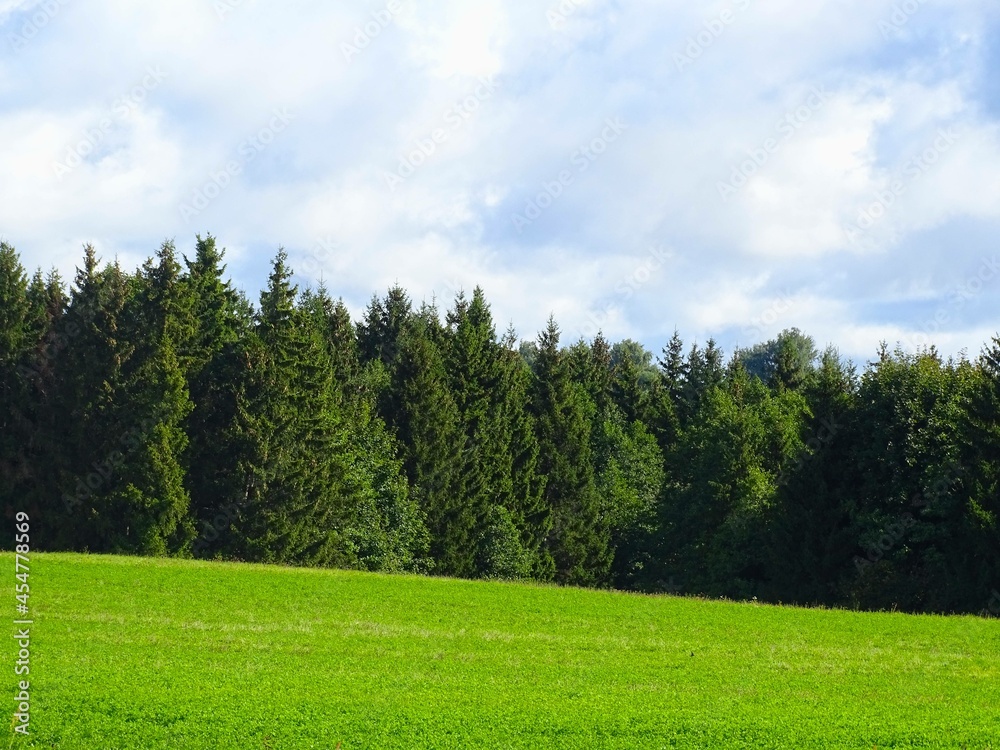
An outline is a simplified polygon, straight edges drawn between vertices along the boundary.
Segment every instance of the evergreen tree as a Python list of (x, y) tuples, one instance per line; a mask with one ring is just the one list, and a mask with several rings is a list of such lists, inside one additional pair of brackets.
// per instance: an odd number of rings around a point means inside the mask
[(353, 561), (346, 531), (353, 492), (347, 431), (343, 428), (332, 397), (333, 390), (323, 342), (296, 306), (297, 287), (292, 284), (286, 253), (280, 249), (273, 262), (268, 288), (261, 294), (260, 310), (253, 336), (249, 336), (245, 352), (249, 368), (247, 383), (238, 400), (238, 429), (241, 434), (243, 454), (237, 466), (245, 487), (245, 499), (239, 504), (234, 543), (237, 554), (251, 560), (321, 565), (350, 565)]
[(398, 449), (381, 418), (376, 413), (376, 392), (367, 386), (359, 363), (355, 331), (343, 301), (333, 302), (323, 284), (314, 292), (308, 291), (302, 295), (301, 308), (325, 346), (334, 401), (350, 434), (345, 447), (349, 453), (356, 498), (349, 508), (346, 535), (358, 566), (368, 570), (429, 570), (431, 563), (428, 557), (429, 537), (419, 508), (410, 494), (402, 463), (397, 457)]
[(249, 303), (224, 279), (224, 250), (219, 249), (214, 238), (197, 236), (194, 259), (185, 258), (186, 273), (181, 280), (190, 298), (194, 329), (189, 348), (188, 387), (193, 407), (185, 426), (190, 443), (187, 455), (185, 484), (189, 491), (198, 534), (192, 548), (195, 556), (210, 556), (230, 543), (231, 524), (237, 519), (239, 506), (246, 501), (245, 487), (234, 467), (234, 458), (241, 455), (244, 437), (237, 428), (238, 397), (245, 385), (249, 360), (245, 346), (250, 336), (251, 314)]
[(731, 368), (724, 385), (709, 389), (691, 426), (683, 434), (671, 457), (672, 474), (660, 506), (659, 557), (662, 561), (661, 582), (678, 575), (693, 592), (744, 598), (758, 593), (765, 576), (765, 559), (759, 542), (775, 497), (776, 483), (783, 465), (802, 450), (799, 435), (806, 407), (802, 396), (791, 397), (786, 401), (776, 401), (759, 379), (750, 377), (737, 359)]
[(399, 405), (393, 415), (396, 434), (404, 452), (404, 464), (413, 494), (427, 520), (431, 553), (437, 571), (447, 575), (470, 577), (475, 573), (475, 541), (479, 525), (475, 511), (466, 500), (466, 480), (461, 473), (467, 461), (466, 444), (460, 411), (450, 391), (449, 380), (441, 353), (433, 341), (428, 320), (413, 318), (402, 338), (392, 382), (393, 400)]
[(533, 406), (538, 431), (539, 453), (539, 471), (546, 477), (545, 498), (551, 514), (551, 526), (546, 542), (546, 550), (554, 563), (557, 582), (580, 585), (606, 583), (611, 560), (608, 520), (601, 515), (595, 483), (590, 431), (583, 389), (573, 382), (566, 358), (559, 350), (559, 329), (551, 317), (547, 327), (539, 336)]
[(46, 511), (53, 524), (48, 531), (52, 546), (97, 551), (128, 550), (127, 536), (128, 520), (112, 497), (123, 465), (146, 440), (146, 427), (124, 397), (133, 348), (124, 326), (125, 309), (134, 293), (135, 283), (115, 264), (101, 269), (93, 246), (86, 246), (83, 267), (78, 268), (67, 311), (56, 328), (55, 337), (71, 342), (57, 352), (52, 364), (57, 385), (52, 404), (53, 413), (59, 415), (63, 428), (52, 439), (53, 455), (58, 458), (53, 468), (55, 490), (50, 496), (53, 505)]
[(515, 348), (517, 338), (513, 329), (509, 328), (501, 341), (499, 391), (502, 396), (501, 419), (508, 425), (511, 462), (511, 502), (507, 507), (514, 522), (521, 533), (522, 546), (531, 557), (532, 577), (550, 581), (554, 574), (550, 557), (544, 553), (543, 544), (550, 530), (551, 518), (544, 496), (546, 478), (539, 470), (539, 446), (534, 418), (531, 411), (533, 376), (530, 368)]
[(173, 245), (165, 242), (157, 255), (157, 262), (148, 261), (132, 284), (133, 290), (122, 311), (120, 333), (129, 344), (129, 358), (122, 363), (122, 379), (117, 397), (129, 407), (129, 415), (136, 423), (134, 445), (121, 461), (108, 501), (112, 518), (119, 522), (114, 531), (105, 531), (115, 550), (160, 555), (187, 551), (194, 534), (194, 522), (190, 512), (190, 497), (184, 483), (184, 453), (188, 444), (185, 421), (192, 408), (183, 366), (177, 352), (189, 348), (194, 330), (191, 299), (182, 283)]
[(687, 367), (683, 354), (684, 344), (676, 328), (669, 342), (662, 352), (662, 356), (658, 361), (662, 376), (673, 399), (676, 406), (680, 404), (683, 383), (687, 374)]
[(996, 583), (1000, 578), (1000, 561), (996, 553), (1000, 546), (1000, 336), (996, 336), (981, 354), (969, 392), (969, 396), (962, 425), (964, 435), (961, 464), (966, 470), (961, 478), (967, 497), (964, 517), (966, 525), (963, 543), (965, 570), (965, 582), (963, 596), (955, 605), (975, 611), (978, 602), (987, 599), (986, 593), (996, 588)]
[(852, 533), (849, 511), (854, 499), (855, 491), (850, 464), (848, 430), (853, 421), (857, 395), (857, 383), (853, 367), (842, 363), (837, 351), (829, 348), (823, 355), (816, 377), (806, 393), (809, 415), (802, 425), (801, 438), (803, 445), (801, 452), (784, 465), (777, 481), (778, 488), (765, 542), (768, 553), (768, 598), (801, 603), (816, 602), (832, 605), (840, 601), (839, 587), (844, 571), (853, 568), (851, 561), (857, 552)]
[(969, 602), (967, 570), (969, 511), (963, 480), (967, 469), (961, 462), (960, 427), (974, 380), (970, 363), (944, 363), (934, 350), (914, 355), (882, 349), (878, 362), (861, 377), (858, 401), (848, 438), (852, 449), (845, 469), (853, 483), (849, 511), (855, 546), (855, 567), (843, 572), (842, 589), (849, 602), (857, 606), (928, 611), (947, 611)]
[(36, 374), (33, 367), (33, 354), (44, 332), (39, 329), (39, 316), (30, 299), (28, 279), (14, 247), (0, 241), (0, 499), (8, 517), (18, 510), (27, 510), (20, 505), (24, 500), (22, 494), (32, 470), (28, 449), (31, 443), (37, 416), (33, 385)]
[[(58, 273), (54, 271), (43, 277), (40, 271), (35, 273), (27, 291), (29, 309), (29, 340), (34, 343), (26, 363), (19, 368), (24, 394), (21, 403), (11, 403), (19, 427), (12, 428), (20, 446), (21, 463), (16, 475), (22, 479), (18, 493), (23, 507), (30, 507), (36, 517), (41, 509), (52, 507), (52, 497), (58, 497), (57, 473), (52, 470), (60, 464), (55, 442), (62, 429), (61, 416), (53, 404), (58, 385), (53, 363), (57, 353), (71, 343), (67, 336), (56, 334), (67, 306), (66, 293)], [(44, 534), (59, 519), (43, 514), (35, 528)]]

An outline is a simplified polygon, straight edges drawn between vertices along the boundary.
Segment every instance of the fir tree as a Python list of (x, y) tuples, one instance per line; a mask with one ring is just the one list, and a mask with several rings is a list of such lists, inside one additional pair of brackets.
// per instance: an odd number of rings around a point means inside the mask
[(590, 425), (587, 419), (583, 390), (573, 383), (566, 359), (559, 349), (559, 329), (551, 316), (546, 330), (539, 334), (533, 406), (539, 440), (539, 472), (546, 477), (545, 500), (551, 512), (551, 527), (544, 547), (553, 561), (556, 581), (572, 584), (602, 584), (606, 581), (611, 558), (607, 520), (601, 516), (599, 499), (596, 492), (591, 444)]

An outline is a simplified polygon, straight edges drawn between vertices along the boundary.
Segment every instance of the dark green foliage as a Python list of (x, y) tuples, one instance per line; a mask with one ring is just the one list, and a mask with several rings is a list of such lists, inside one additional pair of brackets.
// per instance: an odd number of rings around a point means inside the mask
[(825, 351), (815, 379), (806, 393), (810, 411), (801, 428), (802, 447), (797, 456), (784, 464), (778, 477), (776, 503), (770, 515), (766, 546), (769, 558), (766, 591), (770, 597), (796, 602), (816, 602), (832, 604), (839, 600), (838, 583), (845, 571), (854, 572), (852, 561), (857, 552), (849, 516), (849, 502), (853, 495), (853, 476), (844, 468), (850, 465), (848, 429), (853, 420), (857, 401), (857, 381), (852, 367), (842, 363), (836, 350)]
[(244, 386), (247, 359), (242, 345), (250, 336), (251, 318), (249, 306), (224, 278), (223, 251), (217, 248), (214, 237), (197, 237), (195, 259), (186, 259), (187, 273), (183, 281), (191, 300), (191, 311), (195, 326), (189, 350), (188, 388), (194, 407), (186, 422), (189, 441), (186, 484), (191, 495), (193, 515), (199, 534), (193, 546), (193, 554), (206, 557), (227, 543), (230, 524), (235, 519), (237, 506), (245, 500), (245, 489), (234, 469), (234, 459), (245, 447), (236, 429), (238, 395)]
[[(526, 412), (528, 404), (528, 382), (524, 368), (509, 349), (513, 335), (505, 342), (498, 342), (490, 310), (482, 290), (476, 288), (470, 301), (460, 294), (447, 316), (448, 332), (446, 365), (464, 433), (464, 448), (461, 454), (466, 509), (475, 516), (479, 544), (498, 544), (498, 536), (516, 529), (518, 538), (504, 542), (516, 559), (529, 567), (536, 561), (542, 534), (537, 522), (542, 512), (541, 485), (534, 473), (537, 450), (531, 418)], [(478, 575), (498, 576), (495, 549), (478, 553), (476, 567)], [(528, 575), (518, 567), (517, 576)]]
[(440, 350), (434, 343), (434, 323), (414, 316), (401, 337), (398, 359), (394, 364), (391, 385), (396, 411), (387, 415), (387, 422), (394, 427), (404, 455), (404, 463), (414, 496), (426, 518), (431, 542), (431, 554), (440, 573), (470, 577), (475, 571), (475, 540), (480, 525), (475, 509), (465, 502), (466, 477), (462, 474), (470, 447), (467, 442), (460, 411), (449, 388), (449, 379)]
[(475, 573), (475, 540), (480, 525), (476, 510), (463, 501), (465, 481), (462, 471), (467, 459), (467, 446), (460, 411), (452, 392), (441, 346), (445, 334), (434, 308), (425, 306), (415, 313), (403, 289), (397, 286), (390, 289), (384, 299), (373, 298), (358, 329), (358, 350), (367, 372), (366, 377), (374, 391), (378, 412), (395, 437), (411, 494), (425, 521), (435, 572), (469, 577)]
[(30, 451), (36, 439), (36, 426), (39, 419), (39, 396), (43, 386), (41, 373), (36, 369), (38, 347), (49, 326), (46, 310), (44, 284), (37, 275), (30, 284), (16, 252), (9, 244), (0, 242), (0, 500), (9, 518), (21, 507), (23, 494), (33, 479)]
[(943, 363), (934, 351), (914, 355), (883, 351), (878, 362), (862, 377), (851, 437), (850, 467), (854, 485), (849, 509), (856, 546), (856, 570), (844, 579), (844, 594), (868, 606), (944, 611), (968, 605), (978, 597), (968, 571), (974, 567), (966, 541), (976, 516), (963, 481), (969, 470), (962, 464), (962, 418), (975, 381), (973, 368), (967, 361)]
[[(965, 531), (962, 542), (965, 554), (964, 567), (966, 595), (961, 598), (961, 609), (975, 608), (986, 590), (997, 591), (1000, 578), (1000, 563), (995, 552), (1000, 548), (1000, 337), (995, 337), (982, 354), (968, 390), (969, 400), (962, 425), (962, 457), (959, 463), (965, 468), (961, 476), (964, 503)], [(996, 607), (998, 602), (994, 599), (991, 603)]]
[(86, 247), (83, 269), (78, 269), (67, 312), (55, 325), (56, 336), (69, 343), (56, 354), (53, 363), (56, 385), (51, 408), (60, 417), (61, 429), (51, 436), (54, 486), (47, 494), (49, 504), (45, 513), (51, 521), (55, 547), (70, 543), (92, 551), (111, 551), (138, 548), (128, 518), (122, 516), (121, 468), (147, 443), (149, 424), (143, 422), (125, 398), (136, 378), (133, 360), (134, 344), (129, 341), (125, 307), (131, 304), (136, 284), (115, 265), (100, 269), (94, 248)]
[(308, 291), (302, 295), (301, 307), (309, 324), (324, 345), (327, 366), (331, 373), (331, 396), (334, 407), (341, 415), (348, 437), (344, 449), (349, 456), (355, 495), (347, 510), (345, 537), (356, 565), (364, 569), (388, 571), (428, 570), (434, 565), (428, 557), (429, 538), (418, 503), (411, 497), (401, 461), (396, 456), (396, 444), (376, 412), (376, 394), (361, 368), (355, 331), (343, 301), (333, 302), (322, 284), (316, 292)]
[(545, 542), (545, 550), (554, 563), (556, 581), (581, 585), (605, 583), (611, 560), (608, 519), (602, 515), (595, 482), (591, 443), (591, 425), (588, 419), (587, 395), (583, 387), (573, 382), (567, 357), (558, 349), (559, 329), (551, 317), (547, 329), (539, 335), (533, 403), (533, 411), (537, 424), (539, 448), (539, 472), (546, 477), (545, 500), (551, 515), (551, 527)]
[(782, 332), (777, 338), (741, 351), (737, 353), (748, 372), (774, 387), (801, 389), (807, 382), (814, 371), (818, 353), (813, 339), (795, 328), (791, 328)]
[(798, 429), (808, 410), (801, 396), (773, 396), (759, 379), (751, 377), (738, 363), (730, 372), (724, 384), (709, 388), (694, 421), (671, 452), (669, 465), (674, 469), (661, 505), (663, 532), (659, 557), (664, 566), (662, 578), (681, 577), (694, 592), (745, 597), (757, 594), (765, 563), (760, 539), (775, 498), (776, 482), (783, 466), (802, 450)]
[(530, 577), (534, 568), (534, 555), (523, 545), (521, 533), (510, 511), (501, 506), (491, 506), (485, 521), (484, 528), (478, 541), (476, 566), (480, 577), (490, 579), (513, 580), (526, 579)]
[(226, 279), (222, 252), (208, 235), (181, 264), (169, 241), (134, 274), (100, 262), (89, 246), (68, 295), (58, 275), (27, 274), (13, 248), (0, 242), (0, 495), (6, 512), (30, 511), (33, 532), (46, 548), (223, 558), (492, 578), (553, 580), (559, 583), (918, 611), (994, 612), (1000, 567), (1000, 337), (975, 361), (943, 361), (933, 349), (912, 355), (885, 347), (860, 376), (830, 348), (819, 357), (813, 339), (794, 328), (725, 360), (714, 339), (687, 347), (676, 331), (658, 361), (637, 341), (580, 340), (562, 349), (554, 319), (534, 342), (520, 342), (511, 328), (499, 339), (484, 292), (458, 295), (443, 320), (434, 302), (414, 307), (400, 285), (371, 301), (359, 325), (324, 286), (299, 294), (281, 250), (256, 311)]
[(239, 398), (237, 428), (244, 438), (238, 474), (247, 490), (237, 516), (233, 552), (248, 559), (272, 562), (289, 562), (331, 565), (353, 562), (345, 535), (356, 478), (351, 475), (349, 436), (336, 409), (325, 344), (315, 328), (307, 324), (306, 314), (296, 306), (297, 289), (292, 283), (284, 251), (278, 251), (267, 289), (263, 292), (256, 326), (245, 350), (249, 362), (246, 391)]
[(626, 588), (649, 585), (649, 576), (655, 573), (654, 547), (655, 543), (657, 502), (664, 485), (665, 476), (663, 455), (655, 438), (640, 420), (629, 421), (617, 406), (610, 405), (600, 416), (593, 438), (597, 490), (601, 501), (602, 513), (610, 527), (610, 541), (613, 554), (612, 580), (617, 587)]
[(129, 417), (136, 423), (135, 442), (128, 459), (121, 462), (109, 502), (111, 509), (106, 520), (116, 521), (115, 531), (103, 531), (115, 550), (161, 555), (186, 552), (194, 534), (194, 526), (190, 513), (190, 497), (184, 482), (185, 451), (189, 445), (184, 423), (192, 408), (182, 362), (183, 353), (190, 350), (195, 331), (192, 299), (180, 278), (180, 268), (172, 245), (165, 242), (158, 254), (156, 263), (149, 260), (133, 283), (135, 290), (124, 310), (122, 336), (130, 342), (131, 353), (123, 369), (121, 401), (129, 405)]

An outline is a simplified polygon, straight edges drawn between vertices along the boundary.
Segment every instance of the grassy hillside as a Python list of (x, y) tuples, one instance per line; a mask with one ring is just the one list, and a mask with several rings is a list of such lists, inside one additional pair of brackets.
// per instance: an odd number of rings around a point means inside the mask
[[(14, 742), (15, 747), (175, 749), (198, 748), (448, 748), (645, 748), (680, 747), (827, 748), (1000, 748), (1000, 623), (978, 619), (807, 610), (519, 585), (226, 564), (58, 554), (32, 555), (31, 736)], [(7, 639), (7, 692), (14, 695), (13, 644)], [(3, 565), (11, 572), (10, 611), (14, 612), (13, 557), (6, 553)]]

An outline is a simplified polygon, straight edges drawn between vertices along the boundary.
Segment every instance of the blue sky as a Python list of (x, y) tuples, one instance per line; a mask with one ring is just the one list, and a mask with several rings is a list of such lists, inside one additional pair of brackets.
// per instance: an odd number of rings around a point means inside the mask
[(370, 296), (399, 281), (418, 301), (434, 297), (446, 308), (459, 288), (484, 287), (501, 330), (509, 322), (531, 339), (553, 312), (569, 341), (602, 329), (610, 339), (635, 338), (657, 353), (676, 327), (689, 342), (715, 337), (728, 352), (796, 326), (859, 362), (872, 358), (881, 339), (910, 350), (930, 341), (949, 354), (966, 349), (973, 357), (996, 331), (1000, 278), (1000, 8), (994, 0), (931, 2), (741, 0), (713, 3), (595, 0), (476, 0), (267, 3), (262, 0), (181, 0), (149, 6), (112, 0), (0, 0), (0, 236), (20, 249), (25, 266), (56, 267), (70, 279), (86, 242), (132, 269), (168, 238), (189, 252), (196, 233), (213, 233), (226, 248), (231, 277), (255, 299), (277, 246), (285, 246), (304, 286), (320, 278), (359, 315)]

